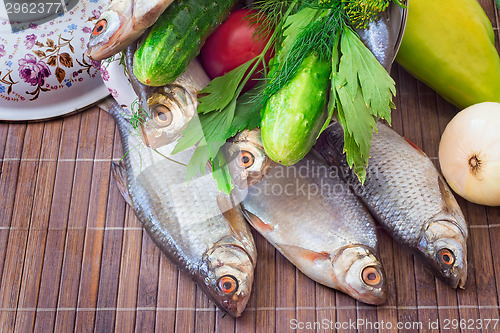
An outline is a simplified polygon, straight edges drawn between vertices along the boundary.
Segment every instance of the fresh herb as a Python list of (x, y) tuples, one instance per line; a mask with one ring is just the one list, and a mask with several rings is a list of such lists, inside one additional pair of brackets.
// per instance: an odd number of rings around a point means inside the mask
[(349, 20), (346, 16), (341, 1), (332, 1), (323, 4), (329, 8), (314, 8), (304, 7), (297, 13), (288, 17), (285, 25), (283, 47), (277, 56), (276, 70), (271, 70), (269, 81), (262, 95), (261, 105), (264, 105), (269, 98), (287, 84), (295, 75), (304, 58), (313, 52), (317, 53), (321, 58), (332, 62), (331, 87), (328, 109), (329, 116), (322, 129), (326, 128), (336, 109), (337, 117), (344, 129), (345, 135), (345, 144), (344, 149), (349, 165), (354, 168), (360, 180), (364, 182), (373, 132), (376, 128), (375, 124), (378, 119), (385, 119), (390, 122), (393, 95), (395, 95), (395, 84), (390, 76), (366, 47), (349, 25)]
[[(129, 120), (130, 123), (135, 130), (137, 130), (138, 129), (140, 125), (145, 123), (147, 119), (147, 114), (146, 112), (140, 105), (139, 99), (137, 97), (131, 104), (131, 109), (132, 115)], [(127, 117), (129, 116), (128, 114)]]
[[(360, 180), (364, 181), (373, 132), (377, 119), (385, 119), (390, 121), (392, 98), (395, 93), (395, 83), (369, 50), (365, 46), (351, 27), (364, 27), (389, 5), (391, 0), (257, 0), (252, 7), (267, 15), (265, 21), (275, 29), (262, 53), (258, 56), (221, 77), (215, 79), (201, 92), (202, 96), (199, 100), (198, 115), (189, 122), (173, 152), (177, 153), (197, 144), (195, 152), (187, 167), (187, 179), (199, 173), (204, 174), (207, 170), (207, 161), (211, 165), (212, 175), (216, 179), (219, 189), (227, 193), (231, 190), (232, 186), (224, 158), (220, 151), (226, 140), (245, 128), (251, 129), (260, 125), (259, 111), (269, 98), (283, 87), (293, 78), (304, 59), (313, 52), (319, 55), (321, 59), (331, 62), (331, 85), (328, 108), (329, 117), (321, 130), (325, 129), (334, 113), (343, 127), (345, 134), (345, 151), (349, 165), (354, 168)], [(271, 61), (266, 80), (258, 89), (240, 96), (243, 87), (260, 65), (265, 65), (264, 56), (274, 44), (276, 55)], [(263, 14), (256, 14), (255, 21)], [(400, 4), (400, 0), (392, 0)]]
[[(175, 154), (197, 144), (197, 148), (187, 166), (186, 179), (191, 179), (199, 172), (203, 175), (207, 170), (207, 163), (211, 163), (212, 175), (216, 181), (219, 190), (229, 193), (233, 186), (227, 167), (221, 166), (222, 157), (218, 150), (225, 144), (226, 140), (245, 128), (251, 129), (248, 125), (257, 125), (261, 122), (254, 120), (260, 116), (254, 99), (248, 98), (252, 93), (238, 102), (238, 98), (247, 82), (261, 64), (266, 72), (265, 55), (280, 34), (283, 23), (280, 21), (261, 54), (222, 76), (214, 79), (199, 93), (203, 95), (199, 100), (198, 116), (190, 120), (172, 153)], [(290, 3), (284, 16), (288, 17), (299, 0), (295, 0)]]
[(198, 113), (205, 114), (214, 111), (221, 111), (233, 102), (234, 102), (243, 88), (244, 84), (240, 84), (244, 75), (251, 65), (256, 62), (256, 58), (254, 58), (241, 65), (223, 76), (213, 79), (208, 86), (201, 91), (201, 94), (208, 94), (199, 98)]
[(391, 118), (391, 109), (395, 107), (391, 97), (396, 94), (395, 83), (387, 72), (360, 40), (356, 33), (349, 27), (345, 26), (340, 41), (340, 51), (342, 55), (339, 60), (335, 59), (332, 65), (332, 90), (331, 94), (334, 98), (334, 106), (337, 111), (337, 118), (344, 129), (344, 137), (345, 141), (344, 150), (349, 166), (354, 169), (360, 180), (364, 182), (366, 175), (366, 171), (373, 132), (376, 128), (376, 120), (385, 118), (390, 124)]
[(312, 53), (317, 53), (320, 59), (328, 61), (332, 58), (332, 46), (335, 39), (336, 33), (342, 25), (341, 5), (333, 9), (323, 10), (305, 7), (296, 14), (288, 17), (285, 24), (283, 47), (278, 53), (275, 66), (275, 70), (270, 73), (270, 77), (262, 95), (260, 103), (264, 105), (270, 97), (283, 88), (296, 74), (304, 59)]
[[(250, 24), (254, 24), (257, 22), (261, 22), (260, 27), (256, 31), (257, 35), (265, 35), (270, 32), (270, 28), (278, 27), (282, 21), (285, 14), (291, 5), (296, 6), (297, 1), (289, 0), (274, 1), (262, 0), (257, 0), (252, 3), (251, 8), (257, 11), (257, 13), (249, 18)], [(279, 38), (279, 34), (275, 37)]]
[(229, 174), (223, 155), (219, 150), (225, 144), (226, 140), (244, 129), (252, 129), (260, 125), (260, 114), (257, 110), (253, 102), (253, 98), (262, 88), (258, 85), (237, 99), (232, 99), (220, 112), (212, 112), (202, 113), (190, 120), (187, 126), (172, 153), (172, 155), (196, 145), (197, 147), (187, 166), (186, 178), (191, 179), (199, 172), (203, 175), (207, 170), (207, 162), (211, 161), (212, 175), (217, 182), (218, 189), (228, 194), (232, 188)]
[(383, 12), (389, 5), (391, 1), (383, 0), (373, 0), (369, 1), (363, 0), (342, 0), (345, 9), (351, 23), (351, 24), (357, 28), (366, 28), (369, 22), (377, 19), (379, 13)]

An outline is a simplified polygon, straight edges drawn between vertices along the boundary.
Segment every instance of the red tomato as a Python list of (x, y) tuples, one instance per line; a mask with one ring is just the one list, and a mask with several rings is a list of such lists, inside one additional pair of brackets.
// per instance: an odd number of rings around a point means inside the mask
[[(266, 34), (265, 38), (255, 34), (256, 29), (262, 24), (258, 22), (252, 26), (246, 17), (257, 12), (253, 10), (240, 9), (231, 13), (226, 21), (220, 25), (216, 31), (208, 38), (201, 50), (201, 58), (204, 68), (211, 79), (221, 76), (260, 54), (266, 45), (270, 37), (271, 33)], [(259, 67), (245, 86), (244, 91), (248, 90), (257, 83), (257, 79), (261, 77), (262, 66)], [(265, 59), (267, 64), (272, 55), (272, 46), (266, 54)]]

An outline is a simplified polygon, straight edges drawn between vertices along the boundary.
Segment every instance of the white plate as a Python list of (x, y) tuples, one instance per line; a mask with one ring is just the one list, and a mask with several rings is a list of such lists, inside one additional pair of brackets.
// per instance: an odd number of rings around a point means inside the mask
[(131, 115), (138, 112), (139, 106), (139, 100), (131, 84), (124, 64), (124, 60), (121, 59), (123, 53), (119, 53), (107, 59), (102, 61), (101, 70), (102, 78), (109, 91), (114, 98), (123, 108), (125, 113)]
[(39, 21), (30, 23), (26, 21), (27, 29), (13, 32), (7, 18), (6, 6), (0, 0), (0, 120), (27, 120), (46, 119), (70, 113), (90, 105), (107, 96), (109, 92), (102, 80), (99, 70), (100, 64), (89, 59), (84, 53), (91, 29), (102, 11), (107, 6), (108, 0), (81, 0), (72, 9), (48, 22)]

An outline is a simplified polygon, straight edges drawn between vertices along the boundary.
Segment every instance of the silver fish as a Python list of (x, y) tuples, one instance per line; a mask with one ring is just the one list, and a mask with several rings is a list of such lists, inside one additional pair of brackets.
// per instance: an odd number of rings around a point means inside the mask
[(468, 234), (466, 221), (456, 200), (440, 174), (426, 154), (383, 123), (377, 123), (378, 133), (374, 134), (371, 148), (366, 180), (363, 186), (348, 166), (343, 153), (343, 129), (339, 123), (335, 122), (328, 127), (319, 138), (315, 148), (333, 165), (339, 166), (344, 177), (373, 215), (396, 240), (410, 249), (427, 263), (436, 275), (455, 288), (465, 286), (467, 274), (467, 253), (466, 242)]
[(229, 197), (220, 193), (210, 174), (193, 179), (186, 183), (186, 164), (191, 157), (194, 149), (170, 156), (175, 143), (153, 150), (141, 144), (141, 139), (124, 115), (123, 110), (116, 102), (110, 100), (101, 106), (111, 114), (117, 122), (125, 155), (121, 163), (114, 165), (113, 170), (119, 189), (152, 239), (169, 259), (190, 276), (222, 310), (236, 317), (240, 316), (248, 301), (251, 291), (257, 254), (252, 235), (238, 205), (232, 204)]
[[(383, 268), (376, 255), (377, 237), (373, 219), (356, 197), (352, 194), (345, 183), (332, 171), (319, 156), (311, 153), (298, 163), (289, 167), (276, 164), (271, 168), (266, 166), (267, 162), (258, 160), (266, 157), (264, 153), (255, 153), (260, 147), (248, 148), (249, 142), (241, 142), (234, 144), (241, 147), (243, 157), (245, 152), (252, 151), (254, 156), (253, 165), (261, 167), (265, 175), (261, 181), (248, 188), (248, 192), (242, 203), (244, 213), (251, 225), (256, 229), (291, 262), (306, 275), (319, 283), (342, 291), (361, 301), (371, 304), (383, 304), (387, 297), (387, 287)], [(247, 168), (252, 168), (250, 164), (246, 162)], [(252, 181), (257, 179), (254, 174)], [(232, 147), (234, 152), (238, 147)]]
[(197, 114), (196, 110), (198, 105), (198, 92), (211, 82), (198, 60), (194, 59), (189, 65), (186, 71), (179, 76), (173, 83), (160, 87), (153, 87), (147, 86), (138, 81), (133, 72), (133, 55), (137, 46), (136, 42), (130, 45), (125, 51), (125, 64), (127, 75), (138, 97), (141, 109), (139, 125), (141, 134), (144, 142), (148, 147), (157, 148), (170, 143), (179, 137), (189, 121)]
[(408, 8), (403, 8), (392, 2), (384, 12), (380, 13), (378, 19), (369, 22), (366, 29), (356, 29), (356, 30), (364, 44), (369, 48), (376, 58), (388, 72), (390, 72), (391, 66), (399, 49), (406, 24), (407, 12)]
[(92, 30), (86, 52), (87, 55), (94, 60), (103, 60), (121, 51), (141, 36), (145, 30), (154, 24), (159, 17), (174, 0), (113, 0), (102, 14)]

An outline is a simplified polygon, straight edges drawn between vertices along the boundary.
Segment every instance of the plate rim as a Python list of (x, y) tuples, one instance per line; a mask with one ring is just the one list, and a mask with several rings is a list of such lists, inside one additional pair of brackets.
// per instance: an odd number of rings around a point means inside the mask
[[(0, 107), (0, 122), (11, 122), (44, 121), (80, 112), (87, 108), (96, 104), (111, 94), (106, 87), (103, 85), (83, 95), (82, 94), (81, 103), (75, 103), (74, 100), (64, 100), (57, 104), (57, 108), (52, 105), (48, 107), (44, 106), (43, 108), (26, 108), (22, 107), (12, 108)], [(37, 114), (49, 109), (52, 111), (48, 112), (45, 112), (42, 117)], [(17, 118), (17, 114), (23, 115)], [(13, 117), (8, 115), (13, 114)]]

